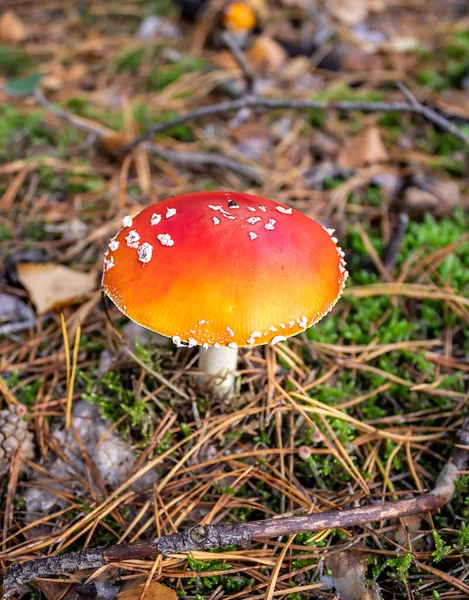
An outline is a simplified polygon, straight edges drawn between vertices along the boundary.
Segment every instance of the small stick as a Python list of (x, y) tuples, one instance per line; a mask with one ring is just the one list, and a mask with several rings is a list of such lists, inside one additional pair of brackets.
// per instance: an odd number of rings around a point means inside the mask
[(450, 133), (468, 145), (469, 145), (469, 135), (465, 134), (462, 130), (447, 119), (441, 115), (419, 102), (412, 92), (401, 82), (398, 82), (398, 87), (410, 104), (415, 110), (415, 112), (436, 125), (441, 129)]
[[(162, 159), (177, 165), (188, 168), (198, 168), (202, 167), (217, 168), (228, 170), (251, 179), (255, 183), (262, 184), (263, 179), (257, 170), (247, 165), (235, 160), (214, 153), (192, 152), (181, 152), (170, 150), (151, 144), (146, 144), (142, 147), (145, 151)], [(60, 108), (48, 101), (40, 91), (34, 92), (34, 98), (40, 106), (58, 118), (79, 129), (100, 138), (111, 135), (116, 132), (106, 127), (91, 124)], [(122, 154), (122, 149), (119, 149), (118, 155)]]
[(407, 230), (409, 222), (409, 218), (407, 214), (401, 212), (399, 215), (397, 224), (387, 245), (383, 253), (382, 261), (388, 272), (391, 272), (395, 267), (399, 250), (404, 236)]
[[(73, 353), (73, 359), (70, 371), (68, 375), (66, 405), (66, 431), (70, 428), (72, 417), (72, 408), (74, 387), (78, 358), (79, 346), (81, 334), (81, 327), (80, 320), (78, 320), (76, 330)], [(68, 348), (68, 335), (67, 338), (66, 352)]]
[(228, 47), (241, 70), (244, 78), (246, 87), (245, 92), (249, 94), (253, 92), (255, 84), (255, 76), (253, 72), (250, 68), (240, 47), (235, 38), (229, 33), (226, 30), (222, 35), (222, 39)]
[(151, 144), (146, 144), (142, 147), (149, 153), (180, 166), (190, 168), (205, 167), (225, 169), (239, 174), (251, 179), (254, 183), (262, 184), (263, 179), (257, 170), (244, 164), (239, 162), (214, 153), (194, 152), (182, 152), (165, 149)]
[(463, 422), (456, 436), (456, 441), (449, 459), (438, 476), (435, 488), (427, 493), (413, 498), (324, 513), (290, 517), (269, 519), (233, 525), (197, 525), (182, 532), (152, 539), (111, 546), (94, 548), (63, 555), (36, 559), (8, 567), (4, 573), (4, 593), (7, 598), (24, 590), (27, 583), (45, 577), (80, 570), (100, 567), (113, 563), (155, 556), (159, 554), (168, 555), (184, 552), (197, 551), (229, 545), (247, 546), (253, 541), (333, 528), (343, 528), (412, 515), (438, 509), (451, 500), (455, 491), (455, 483), (461, 472), (466, 469), (469, 461), (469, 416)]
[(268, 110), (290, 109), (300, 111), (317, 109), (328, 110), (337, 110), (345, 112), (358, 111), (369, 113), (375, 113), (402, 112), (418, 114), (435, 124), (443, 130), (451, 133), (469, 146), (469, 136), (446, 118), (420, 103), (414, 98), (414, 102), (380, 102), (358, 101), (323, 101), (265, 98), (260, 96), (248, 95), (238, 99), (205, 106), (190, 111), (173, 119), (153, 125), (119, 150), (119, 154), (126, 153), (145, 140), (172, 127), (209, 116), (214, 116), (238, 110), (242, 108), (261, 108)]

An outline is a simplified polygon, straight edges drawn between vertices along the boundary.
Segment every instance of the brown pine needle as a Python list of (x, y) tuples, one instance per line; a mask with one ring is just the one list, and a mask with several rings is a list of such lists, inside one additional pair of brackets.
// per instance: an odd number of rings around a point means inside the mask
[[(66, 429), (68, 430), (71, 424), (72, 408), (73, 398), (74, 384), (75, 380), (78, 357), (79, 346), (81, 334), (81, 326), (80, 321), (78, 321), (76, 330), (73, 354), (73, 361), (67, 387), (66, 412)], [(69, 354), (67, 351), (68, 362), (70, 362)]]
[(63, 339), (65, 356), (66, 366), (66, 385), (68, 391), (70, 380), (71, 371), (70, 356), (70, 349), (68, 335), (65, 320), (63, 313), (61, 313), (61, 326)]

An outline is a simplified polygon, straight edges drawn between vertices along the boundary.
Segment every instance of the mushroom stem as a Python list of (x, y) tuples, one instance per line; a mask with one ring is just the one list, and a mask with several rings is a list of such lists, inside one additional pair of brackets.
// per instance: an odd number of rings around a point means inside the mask
[(235, 372), (237, 365), (238, 353), (238, 349), (225, 347), (219, 348), (210, 347), (209, 349), (200, 349), (199, 360), (199, 367), (203, 374), (210, 377), (216, 390), (223, 395), (233, 395), (234, 391)]

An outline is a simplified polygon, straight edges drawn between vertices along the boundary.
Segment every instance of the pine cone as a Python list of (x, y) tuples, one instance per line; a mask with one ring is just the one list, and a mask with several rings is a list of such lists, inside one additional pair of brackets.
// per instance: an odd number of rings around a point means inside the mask
[(27, 430), (28, 424), (23, 418), (26, 411), (23, 406), (10, 406), (0, 412), (0, 476), (4, 475), (8, 472), (12, 460), (18, 447), (21, 447), (21, 457), (24, 459), (32, 459), (34, 455), (33, 434)]

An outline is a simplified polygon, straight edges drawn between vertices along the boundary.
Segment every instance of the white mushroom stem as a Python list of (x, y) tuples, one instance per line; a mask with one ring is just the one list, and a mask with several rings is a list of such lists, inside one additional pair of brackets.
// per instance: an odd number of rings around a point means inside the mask
[(217, 348), (211, 347), (207, 349), (201, 348), (199, 358), (199, 368), (203, 374), (209, 376), (215, 388), (223, 395), (233, 395), (234, 391), (235, 373), (237, 367), (238, 353), (238, 349), (225, 347)]

